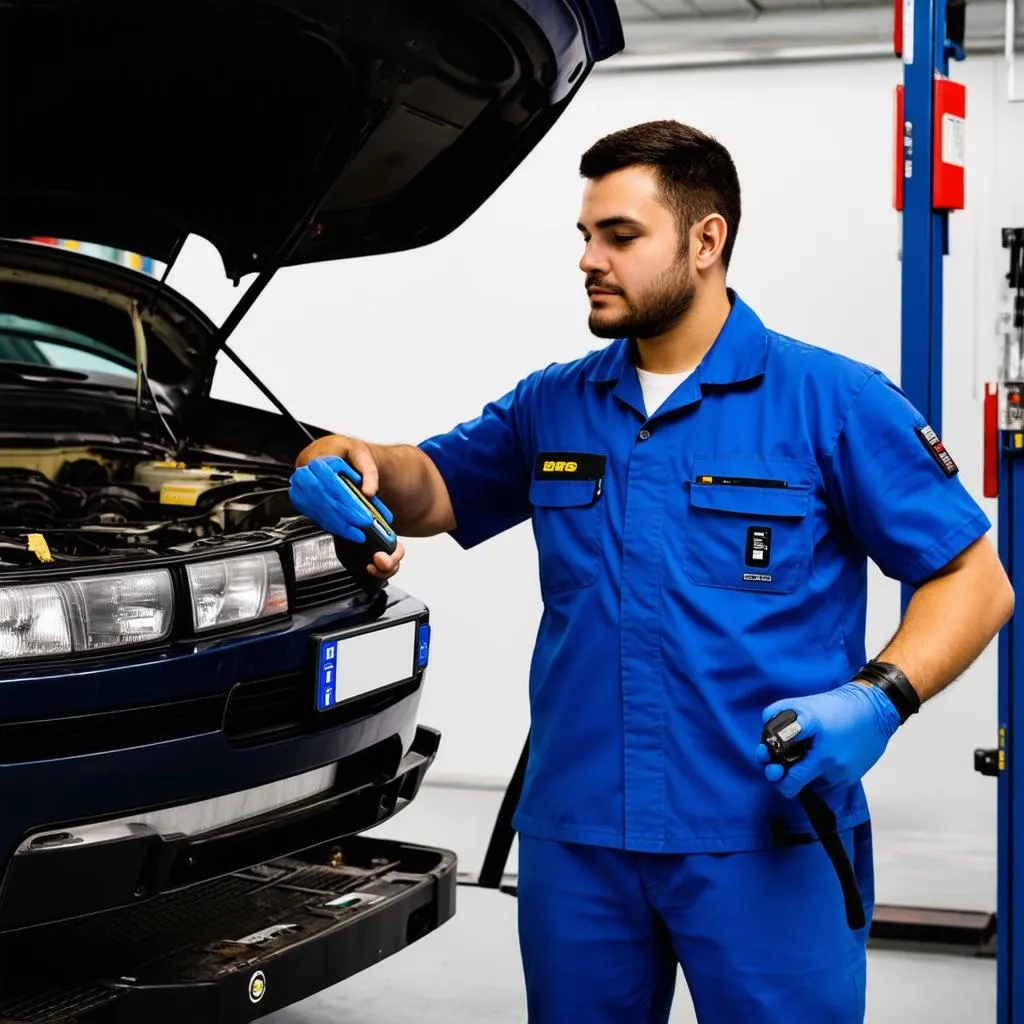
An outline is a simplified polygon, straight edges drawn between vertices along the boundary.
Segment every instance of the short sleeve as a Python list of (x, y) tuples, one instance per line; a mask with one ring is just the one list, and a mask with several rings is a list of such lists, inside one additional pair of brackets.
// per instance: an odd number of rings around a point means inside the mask
[(991, 522), (963, 485), (955, 461), (918, 411), (899, 388), (876, 370), (868, 378), (849, 410), (825, 469), (826, 483), (833, 504), (860, 545), (886, 576), (916, 586), (939, 570), (990, 529)]
[(515, 389), (485, 406), (479, 416), (459, 424), (449, 431), (424, 440), (419, 446), (434, 462), (446, 484), (457, 524), (451, 535), (463, 548), (470, 548), (528, 519), (533, 514), (529, 498), (530, 466), (527, 434), (535, 376), (520, 382)]

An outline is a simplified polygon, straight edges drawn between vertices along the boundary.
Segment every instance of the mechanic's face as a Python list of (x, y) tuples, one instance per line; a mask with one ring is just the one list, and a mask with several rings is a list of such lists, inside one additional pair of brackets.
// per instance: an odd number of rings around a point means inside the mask
[(688, 265), (688, 245), (681, 247), (675, 214), (660, 200), (657, 182), (651, 170), (633, 166), (586, 183), (579, 224), (586, 246), (580, 263), (590, 300), (589, 328), (594, 335), (604, 338), (630, 337), (643, 339), (661, 336), (678, 323), (693, 302), (696, 290), (695, 277)]

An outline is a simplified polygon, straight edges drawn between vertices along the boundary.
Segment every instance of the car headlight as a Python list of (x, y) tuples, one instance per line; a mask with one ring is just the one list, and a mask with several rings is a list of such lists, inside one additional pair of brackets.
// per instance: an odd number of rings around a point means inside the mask
[(0, 659), (53, 655), (126, 646), (163, 639), (170, 633), (173, 615), (173, 595), (170, 575), (167, 569), (111, 575), (93, 576), (46, 584), (0, 588)]
[(279, 555), (275, 551), (256, 554), (191, 564), (187, 568), (192, 601), (193, 619), (196, 632), (277, 615), (289, 610), (284, 574)]
[(305, 580), (339, 572), (345, 569), (336, 554), (333, 535), (321, 534), (310, 538), (294, 542), (292, 546), (293, 561), (296, 581), (300, 582)]

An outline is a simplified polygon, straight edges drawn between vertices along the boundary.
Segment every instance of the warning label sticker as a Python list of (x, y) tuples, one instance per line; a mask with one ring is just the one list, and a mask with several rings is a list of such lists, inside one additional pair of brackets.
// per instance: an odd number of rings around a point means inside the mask
[(961, 168), (965, 167), (965, 118), (947, 113), (942, 116), (941, 161), (948, 165)]

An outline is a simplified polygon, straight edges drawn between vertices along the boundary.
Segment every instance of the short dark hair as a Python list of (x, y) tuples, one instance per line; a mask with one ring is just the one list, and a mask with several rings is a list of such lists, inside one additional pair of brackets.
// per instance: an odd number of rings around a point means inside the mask
[(736, 169), (728, 150), (711, 136), (692, 127), (670, 120), (659, 120), (636, 125), (605, 136), (583, 154), (580, 164), (580, 175), (591, 180), (633, 166), (646, 166), (655, 171), (665, 203), (676, 214), (684, 244), (693, 223), (712, 213), (719, 213), (727, 224), (727, 234), (722, 256), (723, 266), (728, 267), (737, 233), (741, 214), (740, 186)]

